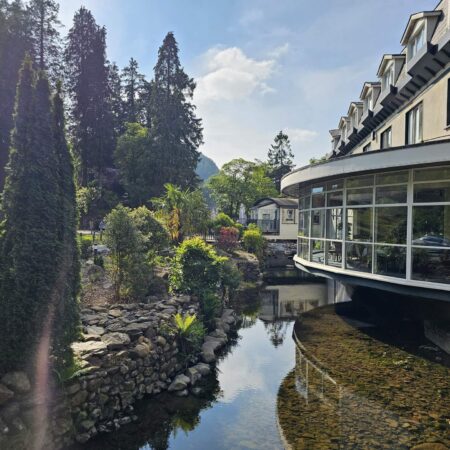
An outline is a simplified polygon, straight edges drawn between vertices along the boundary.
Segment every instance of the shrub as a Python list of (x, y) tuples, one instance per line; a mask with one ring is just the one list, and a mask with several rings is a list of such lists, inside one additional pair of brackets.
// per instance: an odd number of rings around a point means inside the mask
[(219, 234), (217, 244), (219, 248), (227, 252), (233, 252), (238, 247), (239, 241), (239, 230), (234, 227), (221, 227)]
[(221, 212), (217, 214), (217, 215), (213, 220), (211, 224), (216, 233), (220, 233), (219, 232), (222, 227), (235, 227), (236, 225), (234, 221), (231, 217), (226, 214), (222, 212)]
[(147, 251), (149, 251), (157, 254), (168, 247), (170, 239), (169, 234), (162, 224), (155, 216), (154, 213), (144, 206), (141, 206), (130, 211), (130, 215), (136, 227), (140, 232), (142, 234)]
[(199, 237), (186, 240), (177, 248), (175, 257), (173, 258), (169, 279), (171, 291), (176, 291), (194, 294), (201, 296), (205, 291), (213, 291), (219, 287), (221, 280), (221, 273), (222, 267), (227, 258), (218, 256), (216, 252), (212, 246), (207, 244)]
[(206, 328), (210, 331), (214, 330), (216, 326), (215, 321), (216, 316), (220, 311), (222, 304), (221, 299), (217, 295), (210, 291), (207, 291), (201, 298), (200, 302), (203, 319), (203, 323)]
[(263, 252), (265, 245), (265, 240), (260, 229), (256, 227), (255, 229), (253, 227), (246, 230), (243, 235), (243, 245), (244, 249), (250, 252), (255, 254), (258, 258), (262, 257)]

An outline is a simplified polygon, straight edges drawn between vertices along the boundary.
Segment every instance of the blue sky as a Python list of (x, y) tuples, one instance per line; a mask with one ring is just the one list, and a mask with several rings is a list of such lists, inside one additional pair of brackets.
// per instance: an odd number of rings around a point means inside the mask
[(382, 54), (399, 52), (401, 36), (410, 14), (435, 8), (437, 0), (229, 0), (83, 0), (61, 0), (61, 21), (69, 29), (74, 11), (83, 5), (92, 11), (98, 23), (107, 27), (108, 58), (123, 68), (131, 56), (138, 60), (142, 71), (150, 78), (156, 59), (157, 51), (166, 33), (172, 30), (179, 44), (181, 61), (187, 73), (199, 82), (194, 101), (198, 108), (198, 115), (203, 119), (205, 143), (201, 150), (220, 165), (236, 157), (264, 159), (275, 134), (282, 128), (290, 136), (297, 166), (306, 164), (312, 156), (320, 157), (329, 151), (330, 141), (328, 130), (336, 127), (340, 116), (346, 114), (350, 101), (358, 99), (363, 82), (376, 79), (376, 73)]

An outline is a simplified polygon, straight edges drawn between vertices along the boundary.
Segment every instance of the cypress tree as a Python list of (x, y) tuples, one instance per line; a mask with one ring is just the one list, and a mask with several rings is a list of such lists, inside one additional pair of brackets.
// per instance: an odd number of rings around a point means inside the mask
[(110, 101), (113, 125), (115, 135), (116, 139), (125, 132), (125, 121), (124, 102), (122, 98), (122, 85), (120, 73), (117, 64), (113, 63), (109, 65), (109, 73), (108, 78), (110, 97)]
[(196, 85), (193, 79), (188, 77), (181, 66), (178, 54), (178, 46), (173, 33), (169, 32), (166, 36), (159, 50), (157, 63), (154, 70), (155, 74), (152, 86), (150, 114), (151, 126), (151, 132), (155, 147), (155, 164), (157, 168), (155, 172), (159, 174), (155, 195), (161, 195), (164, 183), (171, 183), (184, 188), (196, 185), (198, 181), (195, 171), (199, 160), (198, 148), (203, 142), (201, 120), (195, 116), (195, 107), (191, 102)]
[(18, 88), (15, 115), (15, 124), (3, 198), (2, 209), (4, 220), (2, 226), (2, 280), (0, 304), (2, 369), (10, 369), (24, 366), (31, 360), (37, 344), (43, 332), (42, 326), (49, 321), (50, 307), (54, 298), (58, 254), (60, 250), (57, 235), (58, 182), (55, 176), (56, 161), (48, 80), (41, 74), (34, 87), (34, 73), (31, 60), (27, 57), (21, 70)]
[(53, 347), (54, 353), (62, 359), (67, 359), (69, 346), (76, 339), (79, 322), (78, 299), (80, 279), (79, 280), (80, 266), (76, 235), (77, 227), (76, 200), (73, 165), (65, 135), (64, 105), (61, 95), (61, 84), (57, 83), (57, 93), (53, 96), (53, 127), (56, 158), (57, 162), (56, 171), (58, 183), (58, 193), (57, 222), (58, 226), (57, 239), (60, 245), (60, 251), (58, 257), (58, 268), (55, 292), (56, 298)]
[(270, 176), (275, 184), (277, 191), (280, 191), (281, 179), (285, 174), (290, 172), (294, 166), (293, 163), (293, 159), (294, 155), (292, 151), (288, 135), (281, 131), (275, 136), (274, 142), (269, 149), (268, 154), (268, 162), (270, 169)]
[(20, 0), (16, 0), (11, 3), (1, 0), (0, 3), (0, 193), (3, 188), (5, 175), (4, 170), (8, 160), (8, 155), (10, 144), (10, 137), (13, 126), (13, 116), (16, 92), (19, 70), (24, 59), (26, 53), (32, 51), (31, 32), (31, 28), (29, 15)]

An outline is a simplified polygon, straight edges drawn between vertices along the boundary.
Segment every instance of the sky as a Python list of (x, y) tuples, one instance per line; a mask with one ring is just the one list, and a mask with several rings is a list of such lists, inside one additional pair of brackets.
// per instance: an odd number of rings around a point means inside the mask
[(173, 31), (179, 45), (181, 62), (187, 74), (198, 82), (194, 97), (198, 116), (203, 119), (204, 144), (200, 149), (220, 166), (234, 158), (257, 159), (264, 160), (276, 134), (282, 129), (289, 135), (297, 166), (306, 165), (311, 157), (321, 157), (331, 149), (329, 130), (337, 127), (340, 116), (346, 115), (350, 102), (358, 99), (364, 81), (375, 81), (377, 69), (383, 53), (397, 53), (401, 50), (400, 39), (411, 13), (435, 9), (438, 0), (138, 0), (60, 0), (60, 18), (64, 25), (63, 34), (70, 28), (74, 12), (82, 5), (91, 10), (98, 23), (107, 29), (107, 57), (123, 68), (132, 56), (138, 61), (141, 71), (151, 78), (159, 47), (168, 31)]

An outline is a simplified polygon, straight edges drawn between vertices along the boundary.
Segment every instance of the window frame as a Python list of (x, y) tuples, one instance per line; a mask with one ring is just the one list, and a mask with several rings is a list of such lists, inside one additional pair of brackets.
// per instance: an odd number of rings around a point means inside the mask
[[(391, 126), (386, 129), (380, 134), (380, 148), (383, 149), (391, 148), (392, 146), (392, 126)], [(384, 140), (385, 140), (385, 136), (388, 136), (388, 142), (386, 146)]]
[[(406, 112), (405, 117), (405, 145), (414, 145), (423, 142), (423, 119), (424, 115), (423, 108), (423, 102), (420, 102)], [(413, 127), (416, 132), (417, 124), (417, 113), (420, 112), (419, 119), (419, 136), (414, 135), (410, 142), (410, 131), (411, 127), (410, 122), (410, 118), (413, 117)]]

